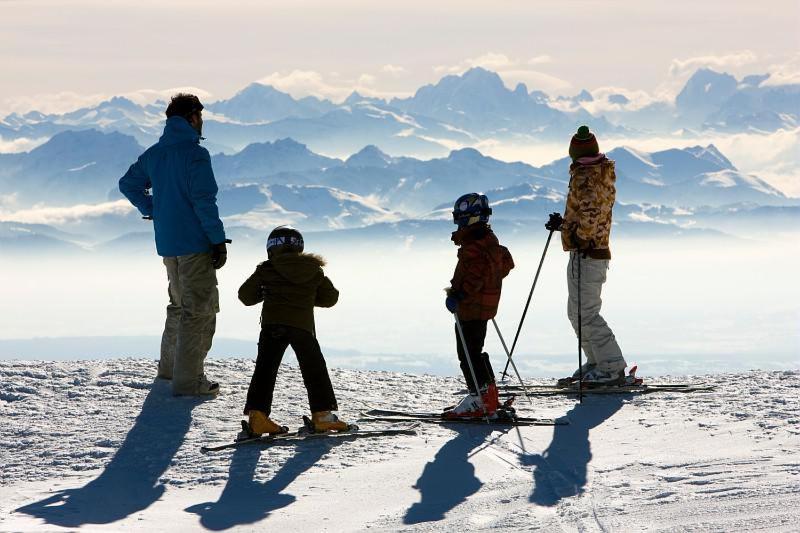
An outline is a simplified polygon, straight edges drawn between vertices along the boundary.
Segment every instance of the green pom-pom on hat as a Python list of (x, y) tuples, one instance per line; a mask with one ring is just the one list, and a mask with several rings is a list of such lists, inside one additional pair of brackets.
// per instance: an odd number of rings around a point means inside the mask
[(575, 137), (580, 140), (588, 140), (593, 135), (590, 131), (588, 126), (583, 125), (578, 128)]
[(569, 154), (573, 162), (583, 157), (599, 155), (599, 146), (595, 136), (586, 125), (582, 125), (578, 129), (576, 134), (572, 137), (569, 148)]

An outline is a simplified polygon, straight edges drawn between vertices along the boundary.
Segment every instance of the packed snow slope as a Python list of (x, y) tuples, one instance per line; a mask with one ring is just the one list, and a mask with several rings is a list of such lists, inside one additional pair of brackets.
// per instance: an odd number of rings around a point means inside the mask
[[(194, 531), (198, 530), (343, 531), (797, 531), (800, 510), (800, 372), (755, 372), (712, 376), (660, 377), (657, 381), (703, 380), (718, 387), (711, 393), (590, 396), (580, 405), (568, 397), (536, 398), (532, 405), (519, 398), (518, 409), (525, 416), (567, 417), (569, 426), (496, 429), (480, 426), (424, 426), (417, 435), (331, 442), (321, 441), (262, 449), (252, 446), (206, 455), (199, 453), (200, 445), (230, 441), (236, 433), (253, 364), (251, 360), (209, 360), (207, 372), (223, 384), (220, 397), (205, 402), (171, 397), (168, 383), (153, 380), (156, 364), (147, 360), (0, 363), (0, 531)], [(462, 385), (457, 378), (331, 369), (343, 417), (354, 421), (365, 407), (437, 410), (455, 400)], [(296, 427), (306, 410), (306, 397), (297, 368), (284, 365), (276, 391), (274, 419)], [(386, 424), (362, 421), (363, 428)]]

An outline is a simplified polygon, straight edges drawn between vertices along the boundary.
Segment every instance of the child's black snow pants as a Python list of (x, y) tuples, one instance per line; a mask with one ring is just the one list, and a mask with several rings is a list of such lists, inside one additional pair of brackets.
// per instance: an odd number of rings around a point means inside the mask
[(308, 331), (298, 328), (282, 325), (266, 324), (262, 328), (259, 340), (256, 367), (250, 383), (244, 413), (251, 409), (263, 411), (268, 415), (270, 414), (275, 385), (280, 364), (286, 349), (290, 345), (295, 353), (307, 392), (311, 412), (335, 410), (339, 409), (336, 400), (324, 358), (316, 338)]
[[(483, 352), (483, 348), (487, 330), (487, 320), (472, 320), (468, 321), (460, 321), (472, 364), (478, 384), (481, 389), (494, 382), (495, 378), (488, 354)], [(457, 351), (461, 369), (467, 383), (468, 388), (472, 394), (476, 394), (474, 381), (468, 365), (459, 335), (457, 325), (455, 328)]]

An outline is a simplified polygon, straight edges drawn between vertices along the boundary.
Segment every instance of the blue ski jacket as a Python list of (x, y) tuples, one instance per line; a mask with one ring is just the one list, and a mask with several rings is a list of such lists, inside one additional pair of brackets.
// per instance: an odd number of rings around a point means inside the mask
[[(153, 217), (157, 253), (161, 256), (168, 257), (209, 252), (213, 244), (223, 243), (226, 238), (216, 202), (218, 189), (212, 169), (208, 151), (199, 145), (200, 136), (187, 120), (181, 117), (173, 116), (168, 119), (163, 134), (157, 143), (146, 150), (119, 181), (119, 189), (143, 215)], [(152, 188), (152, 196), (146, 192)]]

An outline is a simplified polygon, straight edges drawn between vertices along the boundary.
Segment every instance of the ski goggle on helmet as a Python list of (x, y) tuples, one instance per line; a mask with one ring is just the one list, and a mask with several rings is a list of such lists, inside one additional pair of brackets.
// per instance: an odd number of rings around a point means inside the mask
[(454, 205), (453, 213), (453, 221), (459, 228), (463, 228), (479, 222), (488, 222), (489, 217), (492, 213), (492, 209), (489, 206), (488, 198), (484, 195), (476, 193), (468, 193), (458, 198)]
[(289, 226), (279, 226), (269, 234), (266, 246), (268, 257), (277, 252), (282, 252), (286, 251), (299, 253), (303, 251), (304, 247), (304, 241), (301, 233), (297, 230)]

